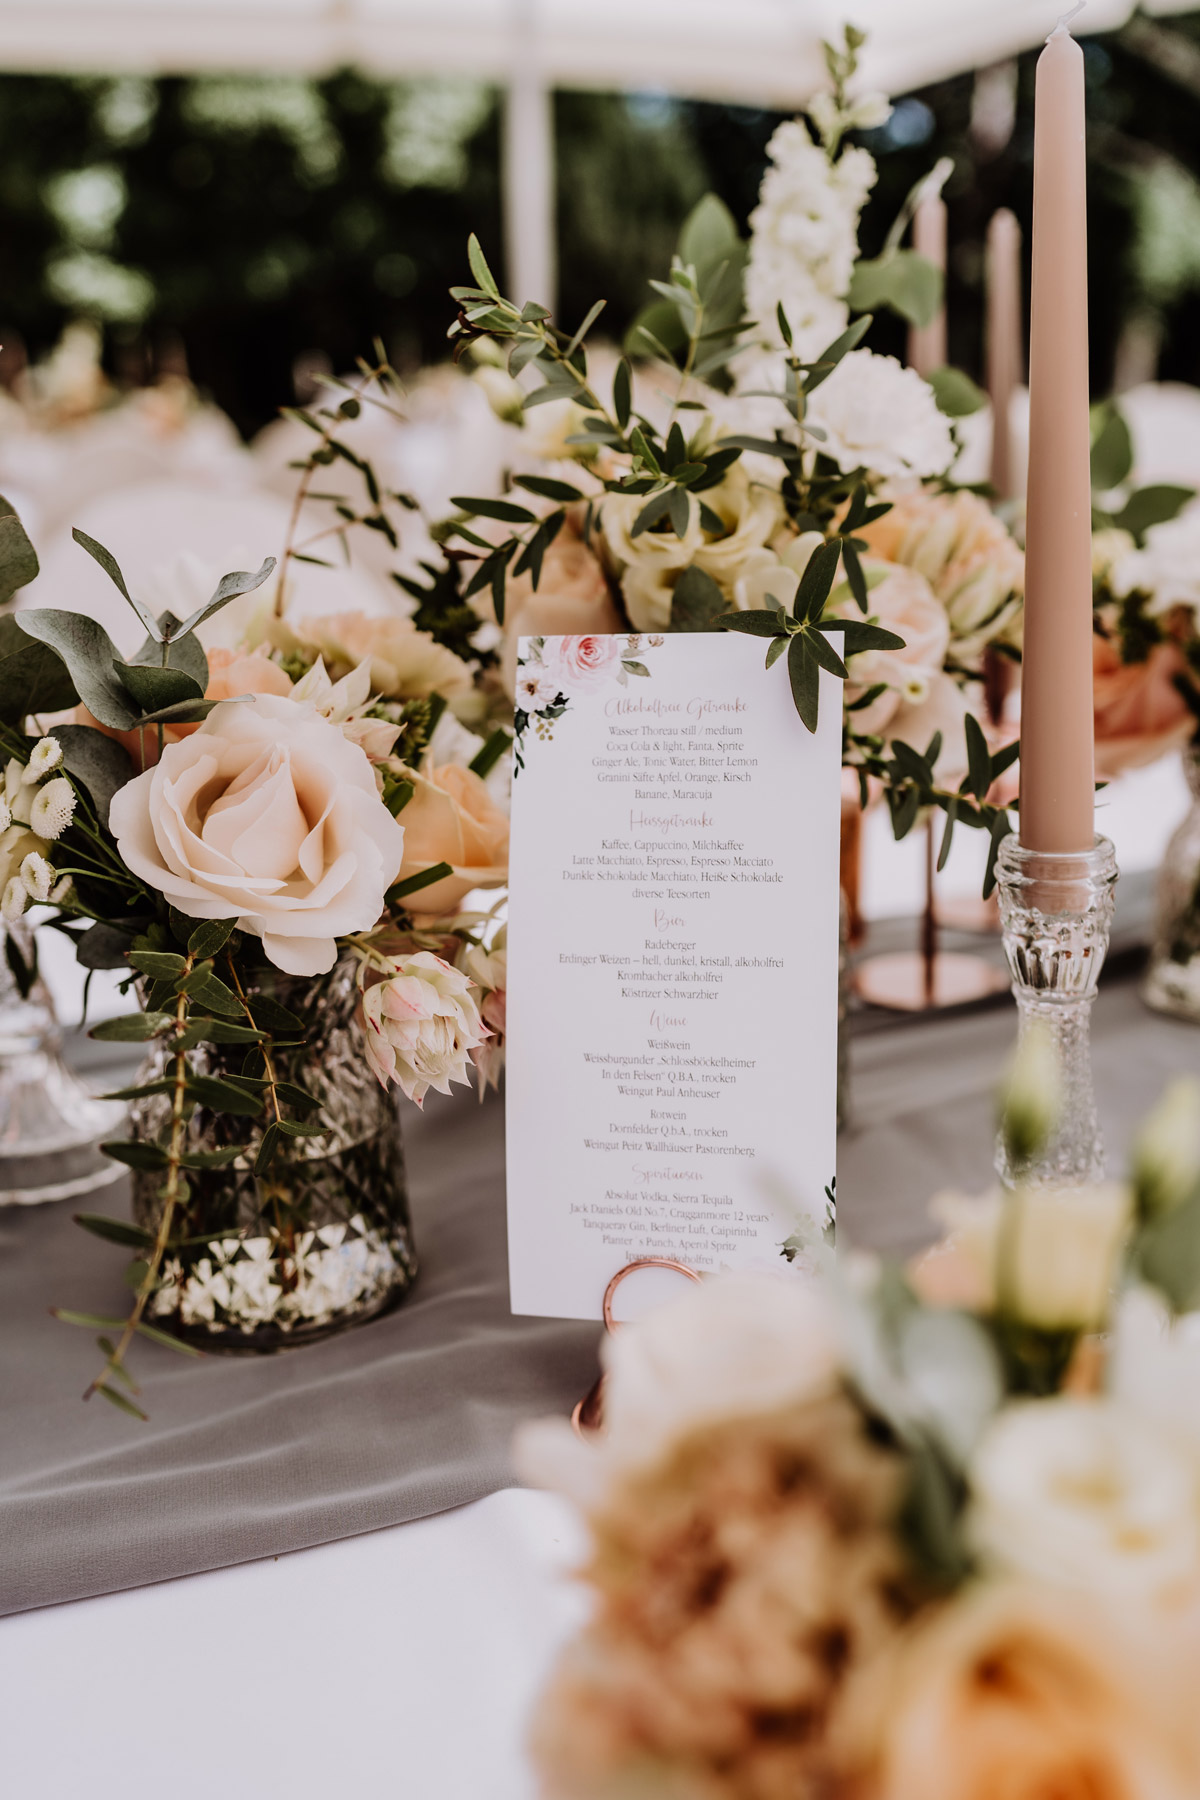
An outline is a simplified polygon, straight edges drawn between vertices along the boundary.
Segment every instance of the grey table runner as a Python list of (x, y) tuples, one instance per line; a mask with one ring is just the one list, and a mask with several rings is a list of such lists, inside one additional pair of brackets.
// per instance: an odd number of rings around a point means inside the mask
[[(0, 1614), (304, 1548), (454, 1507), (512, 1482), (507, 1446), (519, 1419), (568, 1409), (594, 1378), (597, 1331), (591, 1326), (508, 1316), (501, 1105), (492, 1098), (480, 1109), (465, 1095), (448, 1104), (432, 1095), (424, 1118), (405, 1108), (421, 1277), (411, 1298), (391, 1316), (326, 1342), (272, 1357), (185, 1359), (147, 1343), (137, 1352), (151, 1423), (145, 1427), (78, 1397), (96, 1368), (93, 1339), (48, 1317), (51, 1303), (108, 1312), (121, 1304), (121, 1253), (85, 1236), (70, 1220), (70, 1204), (0, 1212)], [(990, 1180), (994, 1085), (1015, 1038), (1014, 1008), (1007, 1000), (976, 1011), (903, 1025), (871, 1019), (852, 1044), (852, 1123), (839, 1145), (839, 1224), (850, 1240), (904, 1253), (929, 1237), (925, 1205), (939, 1187), (983, 1188)], [(1119, 1168), (1130, 1130), (1175, 1072), (1200, 1070), (1200, 1030), (1146, 1013), (1119, 967), (1103, 983), (1093, 1036), (1101, 1109), (1114, 1167)]]

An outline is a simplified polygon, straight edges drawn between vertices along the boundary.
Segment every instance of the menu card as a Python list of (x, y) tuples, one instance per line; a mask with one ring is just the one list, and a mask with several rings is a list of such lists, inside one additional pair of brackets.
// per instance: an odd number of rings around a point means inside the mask
[(803, 1212), (822, 1220), (835, 1167), (841, 685), (823, 674), (819, 730), (810, 735), (795, 713), (785, 667), (765, 670), (763, 640), (727, 633), (522, 638), (518, 671), (508, 934), (507, 1169), (511, 1302), (514, 1313), (599, 1319), (607, 1281), (637, 1257), (666, 1256), (705, 1273), (777, 1259)]

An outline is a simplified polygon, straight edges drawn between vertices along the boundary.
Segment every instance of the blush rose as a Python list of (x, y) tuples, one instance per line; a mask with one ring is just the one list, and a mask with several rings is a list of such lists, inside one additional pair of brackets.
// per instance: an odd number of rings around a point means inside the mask
[(337, 959), (337, 936), (374, 927), (403, 858), (404, 831), (381, 801), (373, 772), (364, 752), (310, 706), (281, 696), (264, 696), (218, 705), (192, 736), (166, 745), (159, 763), (119, 789), (111, 804), (110, 825), (128, 868), (185, 915), (208, 919), (236, 919), (240, 929), (261, 938), (266, 956), (282, 971), (303, 976), (327, 972)]

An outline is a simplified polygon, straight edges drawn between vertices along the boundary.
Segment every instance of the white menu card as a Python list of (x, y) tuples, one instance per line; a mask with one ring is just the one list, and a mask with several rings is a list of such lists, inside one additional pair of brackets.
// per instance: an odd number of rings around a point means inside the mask
[(724, 633), (521, 639), (518, 673), (508, 935), (507, 1170), (511, 1304), (516, 1313), (598, 1320), (607, 1281), (639, 1256), (668, 1256), (702, 1272), (777, 1259), (803, 1212), (822, 1220), (835, 1167), (841, 684), (823, 674), (818, 732), (810, 735), (796, 716), (785, 666), (764, 669), (764, 640)]

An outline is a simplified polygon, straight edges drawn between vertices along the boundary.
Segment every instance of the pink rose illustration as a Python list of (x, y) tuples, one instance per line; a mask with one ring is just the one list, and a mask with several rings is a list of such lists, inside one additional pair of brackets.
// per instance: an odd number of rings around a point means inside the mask
[(543, 655), (545, 665), (563, 694), (594, 692), (619, 671), (622, 653), (620, 637), (606, 633), (546, 639)]

